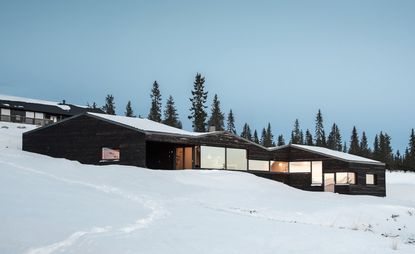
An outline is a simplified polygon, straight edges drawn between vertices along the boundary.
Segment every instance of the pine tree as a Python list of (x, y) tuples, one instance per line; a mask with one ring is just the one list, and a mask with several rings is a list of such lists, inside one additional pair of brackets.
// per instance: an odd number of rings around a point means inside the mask
[(126, 106), (125, 116), (130, 117), (135, 117), (131, 104), (131, 100), (130, 102), (129, 100)]
[(376, 133), (374, 140), (373, 151), (372, 158), (378, 161), (381, 161), (380, 147), (379, 144), (379, 137)]
[(322, 114), (320, 108), (316, 116), (316, 123), (315, 138), (315, 142), (316, 146), (325, 147), (326, 147), (326, 140), (324, 128), (323, 119)]
[(108, 114), (113, 115), (115, 115), (115, 111), (114, 96), (110, 94), (106, 96), (105, 100), (105, 104), (102, 108), (102, 110)]
[(303, 138), (302, 131), (300, 129), (299, 120), (297, 119), (296, 118), (293, 129), (291, 133), (291, 138), (290, 143), (293, 144), (302, 144), (303, 142)]
[(371, 156), (371, 151), (368, 145), (368, 142), (367, 137), (365, 131), (362, 132), (362, 137), (360, 143), (360, 155), (367, 158)]
[(277, 146), (280, 146), (285, 145), (285, 141), (283, 135), (282, 134), (278, 136), (277, 142)]
[(414, 171), (415, 171), (415, 133), (413, 128), (411, 131), (411, 133), (408, 146), (408, 154), (405, 160), (408, 168)]
[(260, 144), (260, 142), (257, 131), (256, 129), (254, 132), (253, 138), (253, 142), (256, 142), (254, 143)]
[(328, 136), (327, 143), (327, 147), (333, 150), (342, 151), (342, 143), (340, 131), (338, 127), (334, 122), (331, 129), (331, 130)]
[(207, 114), (205, 110), (208, 107), (205, 105), (207, 98), (208, 92), (204, 92), (204, 86), (205, 78), (200, 75), (202, 74), (197, 73), (195, 78), (194, 85), (192, 92), (192, 98), (190, 98), (192, 105), (190, 109), (191, 114), (187, 117), (192, 120), (192, 126), (194, 131), (199, 132), (206, 132), (206, 120)]
[(343, 143), (343, 147), (342, 151), (343, 153), (347, 153), (348, 152), (347, 143), (345, 142)]
[(305, 139), (305, 144), (311, 146), (315, 145), (314, 144), (312, 135), (309, 129), (306, 130)]
[(242, 131), (240, 136), (248, 140), (252, 141), (252, 135), (251, 130), (248, 124), (246, 122), (243, 127), (243, 131)]
[(208, 126), (214, 126), (216, 131), (223, 131), (224, 129), (224, 115), (221, 111), (220, 106), (220, 102), (218, 98), (217, 94), (215, 94), (214, 97), (211, 109), (211, 116), (209, 120), (208, 121)]
[(384, 162), (385, 163), (387, 168), (390, 169), (391, 164), (392, 166), (392, 161), (393, 155), (391, 145), (391, 137), (386, 133), (380, 132), (379, 137), (379, 147), (380, 161)]
[(267, 132), (265, 128), (263, 128), (261, 136), (260, 144), (263, 146), (265, 146), (265, 144), (267, 141)]
[(162, 101), (161, 95), (157, 81), (154, 81), (150, 96), (151, 98), (151, 104), (150, 111), (148, 117), (149, 120), (155, 121), (157, 122), (161, 122), (161, 109), (162, 105), (161, 101)]
[(175, 105), (173, 97), (170, 95), (166, 103), (166, 106), (164, 112), (164, 118), (162, 122), (163, 123), (170, 126), (181, 129), (182, 128), (182, 124), (179, 118)]
[(354, 125), (352, 132), (351, 138), (350, 141), (349, 154), (359, 155), (360, 154), (360, 150), (358, 134), (355, 126)]
[(229, 112), (228, 116), (227, 117), (227, 128), (226, 130), (231, 133), (236, 134), (235, 122), (234, 115), (232, 111), (232, 108)]

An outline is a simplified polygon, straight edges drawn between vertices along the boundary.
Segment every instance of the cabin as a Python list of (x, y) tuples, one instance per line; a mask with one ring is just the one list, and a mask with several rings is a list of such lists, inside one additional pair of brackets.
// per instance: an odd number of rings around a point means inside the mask
[(155, 169), (172, 169), (176, 170), (191, 169), (205, 169), (230, 170), (250, 173), (262, 177), (280, 182), (304, 190), (334, 192), (343, 194), (385, 196), (385, 165), (381, 162), (320, 147), (297, 145), (292, 144), (273, 148), (267, 148), (233, 134), (221, 131), (202, 133), (197, 133), (175, 128), (145, 119), (86, 112), (63, 120), (56, 123), (23, 133), (23, 150), (48, 155), (54, 157), (75, 160), (85, 164), (106, 165), (111, 164), (130, 165)]
[(0, 95), (0, 121), (21, 123), (39, 125), (37, 126), (42, 126), (57, 122), (63, 119), (86, 112), (104, 113), (101, 109), (94, 109), (67, 103), (63, 99), (62, 103), (18, 97), (5, 95)]

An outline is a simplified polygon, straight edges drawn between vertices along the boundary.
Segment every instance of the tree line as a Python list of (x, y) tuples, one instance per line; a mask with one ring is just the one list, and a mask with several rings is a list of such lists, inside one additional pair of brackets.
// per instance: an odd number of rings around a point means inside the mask
[[(387, 133), (382, 131), (375, 135), (373, 145), (369, 145), (367, 136), (365, 130), (359, 135), (357, 128), (354, 126), (349, 140), (343, 139), (341, 132), (337, 124), (333, 123), (327, 136), (325, 132), (322, 110), (318, 110), (315, 119), (315, 128), (314, 133), (308, 129), (304, 132), (300, 127), (300, 121), (296, 119), (288, 142), (286, 142), (284, 136), (281, 134), (274, 139), (270, 122), (259, 134), (256, 129), (252, 131), (248, 123), (244, 123), (240, 136), (248, 140), (266, 147), (281, 146), (287, 144), (297, 144), (323, 147), (384, 162), (387, 168), (393, 170), (408, 170), (415, 171), (415, 136), (414, 129), (410, 132), (408, 146), (402, 154), (398, 149), (394, 154), (391, 144), (391, 137)], [(197, 73), (194, 80), (190, 98), (190, 105), (188, 119), (191, 120), (193, 131), (197, 132), (216, 131), (227, 131), (236, 135), (235, 117), (231, 108), (225, 119), (225, 114), (221, 111), (220, 101), (217, 94), (213, 95), (213, 100), (210, 109), (210, 116), (207, 111), (208, 107), (207, 105), (208, 92), (205, 88), (205, 78), (199, 73)], [(169, 95), (163, 111), (162, 110), (162, 98), (159, 85), (155, 80), (150, 93), (151, 104), (147, 119), (161, 123), (178, 128), (182, 128), (182, 124), (179, 117), (172, 95)], [(110, 94), (105, 97), (105, 104), (101, 109), (108, 114), (115, 115), (115, 105), (114, 96)], [(131, 105), (131, 101), (128, 101), (123, 114), (128, 117), (136, 117)], [(86, 105), (91, 108), (98, 108), (95, 102), (91, 105)]]

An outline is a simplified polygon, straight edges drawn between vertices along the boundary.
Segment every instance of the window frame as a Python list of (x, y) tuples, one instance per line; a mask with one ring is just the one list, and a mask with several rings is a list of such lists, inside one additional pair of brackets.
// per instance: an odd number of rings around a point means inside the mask
[[(102, 147), (101, 148), (101, 158), (100, 162), (119, 162), (121, 159), (121, 152), (120, 148)], [(104, 149), (107, 149), (118, 152), (118, 158), (116, 159), (105, 159), (104, 156)]]

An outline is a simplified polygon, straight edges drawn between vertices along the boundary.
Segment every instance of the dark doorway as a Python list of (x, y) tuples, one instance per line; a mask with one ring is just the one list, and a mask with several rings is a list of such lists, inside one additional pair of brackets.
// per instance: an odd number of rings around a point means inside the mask
[(147, 142), (146, 147), (146, 163), (148, 168), (155, 169), (175, 169), (175, 151), (176, 145), (168, 143), (152, 142)]

